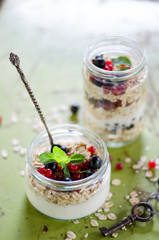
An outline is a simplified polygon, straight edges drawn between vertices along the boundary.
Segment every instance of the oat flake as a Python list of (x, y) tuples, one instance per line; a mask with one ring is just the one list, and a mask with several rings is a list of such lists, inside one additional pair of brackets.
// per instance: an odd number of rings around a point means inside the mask
[(126, 157), (124, 161), (126, 162), (124, 163), (128, 163), (131, 162), (131, 158), (127, 157)]
[(8, 153), (4, 148), (3, 150), (2, 148), (1, 153), (2, 158), (6, 159), (8, 157)]
[(114, 206), (113, 202), (107, 202), (104, 204), (104, 208), (112, 208), (110, 207)]
[(78, 224), (79, 222), (79, 220), (75, 220), (74, 223), (74, 224)]
[(136, 191), (132, 191), (130, 194), (130, 195), (132, 198), (138, 196), (138, 193)]
[(138, 203), (139, 203), (139, 199), (137, 198), (133, 198), (129, 199), (129, 201), (133, 207), (135, 205)]
[(113, 185), (117, 186), (121, 184), (121, 180), (117, 179), (113, 179), (112, 181), (112, 185)]
[(101, 215), (97, 218), (100, 220), (106, 220), (107, 219), (107, 215), (105, 215), (99, 214)]
[(108, 216), (109, 219), (112, 220), (116, 220), (117, 218), (115, 214), (111, 213), (109, 213)]
[(107, 197), (106, 200), (109, 201), (112, 197), (112, 193), (110, 192), (109, 192)]
[(73, 232), (72, 231), (68, 231), (67, 233), (67, 237), (73, 239), (77, 238), (76, 237), (76, 234)]
[(118, 235), (118, 233), (114, 233), (113, 232), (112, 237), (116, 238)]
[(12, 144), (13, 146), (17, 146), (19, 143), (19, 141), (18, 140), (14, 138), (13, 140), (12, 138)]
[(88, 237), (88, 233), (87, 232), (84, 236), (84, 238), (87, 238)]
[(152, 175), (152, 171), (148, 170), (150, 171), (147, 171), (145, 175), (146, 175), (147, 178), (152, 178), (153, 174)]
[(95, 220), (91, 220), (90, 222), (91, 226), (96, 227), (100, 226), (99, 225), (97, 221)]
[(109, 212), (111, 210), (108, 208), (104, 208), (104, 212)]

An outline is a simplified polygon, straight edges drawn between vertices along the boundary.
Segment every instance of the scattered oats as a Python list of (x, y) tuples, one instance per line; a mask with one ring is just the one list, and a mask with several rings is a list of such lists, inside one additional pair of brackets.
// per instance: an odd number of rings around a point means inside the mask
[(104, 204), (104, 208), (112, 208), (110, 207), (114, 206), (113, 202), (107, 202)]
[(92, 216), (89, 217), (92, 219)]
[(138, 203), (139, 203), (139, 199), (137, 198), (133, 198), (129, 199), (129, 201), (133, 207), (135, 205)]
[(110, 192), (109, 192), (107, 197), (106, 200), (109, 201), (112, 197), (112, 193)]
[(14, 138), (13, 140), (12, 138), (12, 145), (14, 146), (18, 145), (19, 141), (18, 140)]
[(95, 220), (91, 220), (90, 222), (91, 226), (96, 227), (100, 226), (99, 225), (97, 221)]
[(143, 193), (140, 191), (137, 193), (140, 195)]
[(145, 175), (146, 175), (147, 178), (152, 178), (153, 174), (152, 175), (152, 171), (148, 170), (150, 171), (147, 171)]
[(131, 196), (127, 195), (125, 197), (127, 200), (131, 198), (129, 197)]
[(84, 236), (84, 238), (87, 238), (88, 237), (88, 233), (87, 232)]
[(68, 238), (73, 239), (77, 238), (76, 237), (76, 234), (74, 232), (70, 231), (69, 231), (66, 233)]
[(16, 146), (14, 147), (13, 148), (14, 153), (15, 152), (19, 152), (21, 148), (20, 146)]
[(110, 213), (107, 215), (110, 220), (116, 220), (117, 218), (115, 214), (111, 213)]
[(93, 214), (97, 217), (98, 217), (102, 214), (98, 213)]
[(139, 172), (139, 170), (136, 170), (135, 173), (138, 174)]
[(111, 210), (108, 208), (104, 208), (104, 212), (109, 212)]
[(137, 163), (139, 164), (135, 164), (131, 167), (135, 170), (137, 170), (141, 168), (141, 164)]
[(121, 180), (117, 179), (113, 179), (112, 181), (112, 185), (113, 185), (117, 186), (121, 184)]
[(22, 170), (21, 172), (20, 170), (20, 175), (23, 176), (24, 176), (24, 170)]
[(112, 237), (116, 238), (118, 235), (118, 233), (114, 233), (113, 232)]
[(101, 215), (97, 218), (100, 220), (106, 220), (107, 219), (107, 215), (99, 214)]
[(150, 149), (150, 146), (146, 146), (145, 149), (147, 151), (151, 150)]
[(4, 148), (3, 150), (2, 148), (1, 153), (2, 158), (6, 159), (8, 157), (8, 153)]
[(158, 158), (155, 160), (157, 166), (158, 164), (159, 166), (159, 158)]
[(124, 231), (127, 231), (127, 229), (124, 225), (121, 229)]
[(138, 194), (136, 191), (132, 191), (130, 194), (131, 198), (133, 198), (139, 195)]
[(18, 122), (18, 118), (16, 113), (14, 112), (12, 112), (11, 117), (11, 122), (13, 123), (17, 123)]
[(126, 162), (124, 163), (128, 163), (131, 162), (131, 158), (127, 157), (126, 157), (124, 161)]
[(145, 156), (141, 156), (140, 158), (140, 162), (145, 163), (147, 159), (147, 157)]
[(148, 166), (143, 166), (142, 169), (143, 170), (147, 171), (149, 169)]
[(26, 149), (25, 148), (21, 148), (20, 151), (20, 155), (23, 156), (26, 154)]
[(74, 223), (74, 224), (78, 224), (79, 222), (79, 220), (75, 220)]
[(158, 178), (150, 178), (150, 181), (153, 182), (157, 182)]
[(99, 213), (103, 211), (103, 210), (101, 208), (96, 211)]

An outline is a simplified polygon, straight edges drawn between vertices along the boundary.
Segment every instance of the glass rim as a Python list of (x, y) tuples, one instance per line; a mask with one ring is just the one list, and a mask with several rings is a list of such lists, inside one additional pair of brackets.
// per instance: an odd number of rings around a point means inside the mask
[[(49, 128), (51, 132), (55, 130), (71, 128), (71, 129), (78, 130), (78, 132), (82, 131), (82, 130), (86, 131), (89, 136), (93, 136), (95, 140), (96, 138), (100, 144), (103, 148), (104, 154), (103, 152), (102, 160), (102, 164), (101, 166), (95, 173), (88, 177), (80, 180), (70, 181), (71, 182), (64, 181), (60, 181), (47, 178), (40, 174), (34, 167), (30, 158), (31, 156), (32, 149), (36, 146), (37, 149), (38, 145), (35, 145), (42, 136), (44, 135), (48, 136), (46, 130), (44, 130), (35, 136), (32, 140), (27, 150), (26, 157), (26, 163), (28, 163), (29, 168), (31, 171), (31, 175), (39, 182), (44, 185), (46, 185), (60, 191), (60, 190), (65, 191), (70, 191), (78, 189), (83, 187), (84, 184), (84, 186), (88, 186), (94, 183), (99, 180), (100, 175), (103, 173), (107, 170), (109, 162), (109, 154), (106, 145), (100, 136), (95, 133), (87, 128), (79, 126), (80, 125), (70, 124), (58, 124), (53, 127)], [(40, 142), (41, 143), (45, 141)]]
[[(124, 80), (124, 77), (126, 81), (126, 79), (135, 75), (141, 71), (145, 66), (146, 62), (146, 54), (144, 49), (142, 45), (135, 39), (131, 37), (123, 36), (113, 36), (102, 40), (94, 41), (87, 47), (84, 53), (84, 63), (87, 67), (91, 73), (98, 77), (100, 77), (111, 80), (116, 81)], [(115, 43), (123, 45), (124, 43), (128, 45), (127, 46), (131, 44), (134, 46), (134, 49), (139, 51), (142, 57), (140, 63), (136, 66), (133, 68), (123, 71), (110, 71), (96, 67), (89, 59), (90, 54), (92, 53), (93, 49), (98, 47), (103, 46), (111, 42), (115, 44)], [(135, 48), (136, 46), (137, 50)]]

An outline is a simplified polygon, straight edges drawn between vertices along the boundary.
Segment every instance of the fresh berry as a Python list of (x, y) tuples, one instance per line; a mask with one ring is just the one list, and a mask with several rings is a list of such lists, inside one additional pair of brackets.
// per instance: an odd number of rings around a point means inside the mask
[(107, 60), (105, 63), (104, 69), (109, 71), (113, 71), (113, 64), (111, 60)]
[(89, 160), (88, 160), (84, 162), (83, 170), (88, 170), (89, 168)]
[(56, 175), (53, 173), (51, 177), (53, 180), (56, 180)]
[(72, 153), (67, 153), (67, 156), (70, 156), (71, 154)]
[(81, 179), (81, 174), (79, 172), (75, 172), (74, 174), (73, 172), (72, 178), (73, 180), (77, 180)]
[(58, 147), (66, 153), (70, 152), (69, 151), (67, 148), (59, 144), (54, 144), (51, 149), (51, 152), (53, 152), (53, 147), (57, 146)]
[(117, 170), (122, 170), (123, 169), (123, 165), (121, 163), (117, 163), (115, 167), (116, 167)]
[(75, 103), (71, 105), (71, 109), (70, 107), (72, 113), (75, 114), (79, 111), (79, 104)]
[(99, 169), (101, 166), (102, 161), (101, 160), (99, 156), (95, 155), (93, 155), (89, 161), (89, 167), (92, 169)]
[(78, 165), (71, 164), (69, 163), (68, 165), (71, 171), (74, 172), (78, 171), (79, 167)]
[(94, 154), (95, 150), (95, 147), (94, 146), (90, 146), (88, 149), (88, 151), (92, 154)]
[(126, 89), (125, 85), (120, 85), (118, 86), (114, 86), (112, 87), (112, 91), (113, 95), (120, 95), (125, 93)]
[(78, 164), (78, 170), (83, 170), (84, 166), (84, 163), (80, 163), (82, 164)]
[(46, 168), (45, 177), (50, 178), (51, 178), (52, 174), (52, 170), (48, 168), (47, 170)]
[(42, 167), (38, 169), (38, 172), (43, 175), (44, 175), (46, 170), (45, 167)]
[(92, 175), (93, 173), (93, 172), (89, 170), (88, 169), (85, 173), (84, 177), (86, 178)]
[(100, 68), (104, 68), (105, 64), (105, 61), (102, 56), (96, 56), (94, 60), (93, 61), (94, 65)]
[(72, 181), (70, 178), (66, 177), (62, 180), (65, 181)]
[(2, 116), (0, 116), (0, 123), (2, 123)]
[(64, 177), (63, 174), (59, 174), (61, 175), (56, 176), (56, 180), (61, 181), (65, 178)]
[(57, 164), (57, 169), (60, 173), (62, 170), (62, 166), (58, 166)]
[(154, 160), (150, 160), (148, 163), (148, 167), (151, 169), (154, 169), (156, 165), (155, 161)]
[(56, 171), (57, 167), (57, 163), (56, 162), (52, 162), (45, 165), (46, 170), (47, 169), (49, 168), (50, 169), (54, 172)]

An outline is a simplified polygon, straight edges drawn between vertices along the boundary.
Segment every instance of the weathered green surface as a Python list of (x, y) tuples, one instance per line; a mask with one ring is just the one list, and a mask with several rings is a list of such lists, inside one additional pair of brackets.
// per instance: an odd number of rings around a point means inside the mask
[[(159, 155), (159, 132), (158, 128), (159, 116), (159, 63), (158, 58), (159, 44), (159, 35), (157, 14), (159, 10), (159, 3), (139, 2), (128, 1), (120, 4), (116, 2), (117, 8), (108, 1), (68, 1), (61, 0), (57, 1), (15, 1), (7, 0), (2, 6), (0, 12), (0, 107), (0, 113), (3, 117), (3, 122), (0, 128), (0, 150), (4, 148), (10, 153), (7, 159), (0, 158), (0, 239), (13, 240), (43, 240), (47, 239), (58, 240), (64, 240), (66, 231), (70, 230), (76, 233), (78, 239), (84, 239), (83, 235), (88, 232), (90, 240), (103, 239), (98, 230), (90, 226), (90, 217), (84, 218), (76, 225), (72, 222), (57, 221), (44, 216), (35, 210), (27, 200), (24, 187), (24, 179), (19, 172), (24, 169), (25, 158), (12, 151), (12, 139), (17, 138), (22, 146), (27, 148), (29, 143), (36, 133), (32, 130), (33, 120), (37, 115), (32, 106), (29, 98), (23, 99), (24, 87), (20, 81), (18, 75), (8, 59), (10, 51), (17, 53), (21, 58), (21, 64), (45, 114), (49, 118), (52, 107), (68, 106), (76, 101), (81, 103), (80, 124), (82, 124), (82, 76), (81, 72), (83, 51), (92, 40), (103, 38), (109, 34), (129, 34), (135, 36), (144, 46), (147, 52), (150, 75), (149, 91), (146, 126), (140, 138), (133, 144), (122, 149), (110, 150), (113, 159), (112, 164), (112, 179), (119, 178), (122, 182), (120, 187), (110, 185), (114, 204), (112, 212), (116, 214), (119, 221), (130, 213), (131, 207), (125, 196), (135, 189), (151, 192), (155, 191), (155, 185), (145, 178), (145, 171), (140, 171), (137, 175), (130, 166), (138, 161), (140, 156), (145, 155), (149, 159), (156, 159)], [(159, 217), (155, 216), (152, 222), (144, 223), (134, 222), (134, 227), (130, 226), (126, 231), (119, 231), (118, 239), (143, 240), (157, 240), (159, 235), (158, 221)], [(61, 122), (69, 122), (70, 111), (59, 111)], [(119, 161), (123, 162), (124, 167), (122, 171), (115, 171), (115, 164)], [(107, 220), (105, 221), (98, 221), (100, 226), (110, 226), (116, 222)], [(17, 112), (18, 123), (11, 123), (11, 116), (13, 112)], [(132, 162), (127, 164), (123, 161), (126, 156), (132, 157)], [(49, 229), (46, 234), (41, 233), (45, 224)], [(143, 18), (151, 12), (152, 18)], [(153, 176), (159, 176), (157, 169)], [(57, 121), (49, 121), (51, 125)], [(92, 214), (92, 219), (98, 219)], [(131, 13), (135, 10), (135, 15)], [(144, 16), (142, 14), (144, 8)]]

